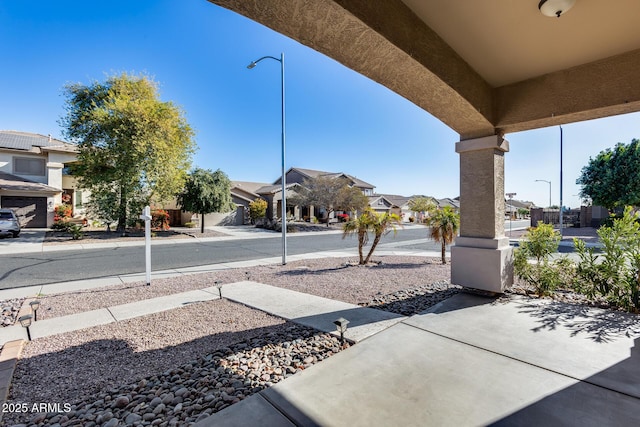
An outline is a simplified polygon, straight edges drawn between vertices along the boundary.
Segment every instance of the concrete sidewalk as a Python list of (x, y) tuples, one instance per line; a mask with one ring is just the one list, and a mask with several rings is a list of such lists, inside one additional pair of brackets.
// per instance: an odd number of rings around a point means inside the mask
[(198, 423), (197, 427), (218, 426), (426, 426), (528, 425), (623, 426), (640, 425), (640, 323), (636, 316), (540, 300), (514, 297), (509, 302), (465, 294), (460, 294), (436, 306), (428, 312), (402, 321), (326, 360)]
[[(221, 293), (223, 298), (246, 305), (315, 329), (337, 335), (336, 327), (332, 322), (341, 317), (351, 321), (345, 337), (353, 342), (357, 342), (391, 326), (405, 318), (400, 315), (324, 298), (250, 281), (222, 285), (220, 291), (215, 286), (197, 290), (173, 294), (74, 314), (70, 315), (33, 322), (30, 331), (32, 339), (40, 338), (143, 316), (150, 314), (183, 307), (184, 305), (218, 299)], [(16, 324), (0, 329), (0, 346), (8, 342), (21, 339), (27, 340), (26, 328)]]

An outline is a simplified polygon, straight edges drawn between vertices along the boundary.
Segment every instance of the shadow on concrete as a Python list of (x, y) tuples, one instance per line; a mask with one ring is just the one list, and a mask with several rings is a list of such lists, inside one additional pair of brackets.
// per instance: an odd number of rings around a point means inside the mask
[[(609, 342), (617, 338), (624, 337), (629, 338), (640, 334), (640, 316), (607, 309), (598, 309), (582, 305), (562, 303), (552, 301), (547, 304), (531, 303), (522, 305), (519, 311), (537, 319), (539, 326), (531, 330), (535, 332), (543, 330), (554, 330), (560, 326), (571, 331), (571, 336), (576, 336), (580, 334), (586, 334), (591, 340), (602, 343)], [(597, 315), (593, 316), (595, 311)]]
[[(542, 399), (495, 422), (492, 426), (570, 425), (599, 427), (604, 426), (625, 426), (640, 425), (640, 388), (633, 378), (637, 378), (640, 367), (640, 338), (636, 338), (629, 358), (595, 375)], [(633, 394), (624, 393), (614, 389), (597, 385), (609, 381), (610, 378), (615, 378), (619, 381), (623, 381), (627, 378), (634, 383), (633, 388), (638, 392)]]

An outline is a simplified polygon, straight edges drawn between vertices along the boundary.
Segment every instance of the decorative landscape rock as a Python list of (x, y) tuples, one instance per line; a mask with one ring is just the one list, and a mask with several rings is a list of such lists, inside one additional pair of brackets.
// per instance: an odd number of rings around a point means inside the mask
[(11, 326), (16, 322), (17, 316), (25, 299), (21, 298), (17, 299), (3, 300), (0, 304), (0, 327), (4, 327)]
[(51, 413), (31, 415), (26, 426), (87, 426), (114, 427), (120, 425), (187, 426), (248, 397), (340, 351), (341, 347), (339, 340), (331, 335), (298, 325), (294, 325), (279, 333), (269, 333), (220, 349), (197, 360), (153, 376), (87, 398), (72, 405), (70, 413)]

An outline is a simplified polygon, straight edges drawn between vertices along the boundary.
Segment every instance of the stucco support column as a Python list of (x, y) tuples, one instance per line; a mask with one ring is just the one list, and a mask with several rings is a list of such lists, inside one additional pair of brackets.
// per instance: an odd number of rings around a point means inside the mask
[(509, 150), (508, 141), (497, 135), (456, 142), (456, 151), (460, 156), (460, 234), (451, 250), (451, 279), (452, 283), (471, 288), (500, 293), (513, 283), (513, 250), (509, 245), (509, 240), (504, 234), (504, 153)]

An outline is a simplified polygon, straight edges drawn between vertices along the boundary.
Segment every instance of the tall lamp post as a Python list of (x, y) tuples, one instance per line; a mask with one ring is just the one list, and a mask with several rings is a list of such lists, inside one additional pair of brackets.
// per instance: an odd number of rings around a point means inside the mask
[(282, 204), (281, 208), (282, 222), (282, 265), (286, 264), (287, 247), (286, 240), (286, 230), (287, 226), (286, 217), (286, 193), (285, 148), (285, 68), (284, 55), (282, 52), (280, 59), (272, 56), (264, 56), (250, 63), (247, 67), (249, 69), (253, 69), (261, 61), (265, 59), (272, 59), (281, 63), (281, 68), (281, 171), (282, 175), (281, 179), (282, 189)]
[(549, 210), (551, 207), (551, 181), (543, 180), (535, 180), (535, 182), (545, 182), (549, 184)]

